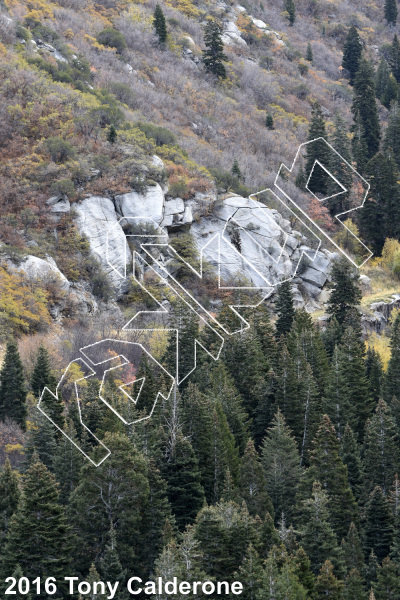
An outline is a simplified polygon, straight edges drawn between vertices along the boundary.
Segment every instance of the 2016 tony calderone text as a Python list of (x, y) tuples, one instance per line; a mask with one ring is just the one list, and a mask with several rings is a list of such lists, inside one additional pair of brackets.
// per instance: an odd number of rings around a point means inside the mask
[[(205, 581), (180, 581), (175, 577), (168, 581), (164, 581), (162, 577), (158, 577), (155, 581), (143, 581), (140, 577), (134, 576), (128, 580), (126, 587), (129, 593), (133, 596), (141, 594), (150, 595), (164, 594), (173, 595), (201, 594), (206, 595), (240, 595), (243, 591), (243, 584), (237, 580), (231, 583), (224, 581), (219, 582)], [(4, 581), (7, 585), (6, 595), (16, 594), (17, 590), (22, 595), (35, 594), (39, 595), (44, 590), (49, 597), (57, 593), (57, 580), (53, 577), (30, 579), (26, 577), (15, 578), (9, 577)], [(79, 580), (79, 577), (63, 577), (70, 595), (80, 594), (81, 597), (88, 595), (99, 595), (106, 596), (108, 600), (114, 600), (121, 582), (99, 581), (91, 582)]]

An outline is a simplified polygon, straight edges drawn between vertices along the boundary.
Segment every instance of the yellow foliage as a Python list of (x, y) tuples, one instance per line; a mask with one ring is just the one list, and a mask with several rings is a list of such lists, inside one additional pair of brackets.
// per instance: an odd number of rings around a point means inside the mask
[(389, 345), (390, 341), (387, 336), (380, 336), (376, 333), (372, 333), (368, 338), (367, 342), (367, 346), (373, 349), (378, 352), (382, 360), (383, 365), (385, 372), (391, 355), (391, 353)]
[(27, 333), (44, 328), (50, 324), (51, 319), (47, 309), (47, 296), (43, 289), (38, 286), (31, 290), (23, 276), (15, 273), (8, 273), (4, 268), (0, 267), (0, 328), (3, 333), (13, 333), (17, 334)]
[(193, 18), (197, 18), (200, 14), (200, 12), (195, 5), (191, 3), (190, 0), (167, 0), (167, 4), (185, 14), (189, 17)]
[(396, 253), (400, 251), (400, 244), (398, 240), (390, 238), (387, 238), (383, 247), (380, 262), (382, 266), (391, 270)]

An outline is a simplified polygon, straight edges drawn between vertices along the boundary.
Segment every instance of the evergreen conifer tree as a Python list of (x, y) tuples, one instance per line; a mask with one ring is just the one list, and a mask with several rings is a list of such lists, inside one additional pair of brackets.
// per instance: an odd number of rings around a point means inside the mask
[(117, 137), (117, 132), (115, 126), (112, 124), (111, 124), (107, 132), (107, 141), (111, 144), (113, 145), (116, 141)]
[(26, 397), (27, 393), (23, 371), (23, 367), (18, 350), (18, 346), (14, 340), (10, 340), (7, 344), (4, 358), (0, 373), (0, 420), (4, 420), (7, 418), (14, 420), (24, 431), (26, 426), (26, 417), (27, 413), (26, 404)]
[(343, 600), (343, 582), (339, 580), (335, 577), (332, 563), (327, 559), (321, 568), (317, 578), (315, 587), (316, 597), (321, 599), (327, 597), (333, 600)]
[(352, 569), (346, 578), (345, 582), (344, 599), (347, 600), (359, 600), (365, 596), (365, 589), (363, 580), (361, 575), (357, 569)]
[(364, 557), (361, 542), (355, 524), (351, 523), (348, 531), (346, 537), (342, 539), (342, 544), (341, 544), (345, 566), (348, 573), (349, 573), (353, 570), (357, 570), (358, 574), (364, 572)]
[(396, 0), (385, 0), (384, 11), (384, 15), (388, 25), (395, 25), (397, 21), (398, 12)]
[(385, 132), (385, 136), (383, 142), (383, 148), (385, 155), (392, 156), (399, 170), (400, 166), (400, 108), (398, 102), (394, 102), (391, 107), (388, 119), (388, 125)]
[(278, 316), (276, 323), (275, 322), (277, 336), (279, 337), (286, 334), (290, 331), (294, 318), (294, 314), (293, 296), (290, 283), (288, 280), (278, 286), (278, 291), (275, 306), (275, 311)]
[(108, 534), (108, 544), (107, 544), (103, 555), (100, 562), (101, 573), (104, 581), (119, 582), (121, 588), (123, 584), (127, 573), (122, 567), (118, 553), (116, 533), (112, 524)]
[(393, 40), (391, 50), (389, 56), (389, 62), (392, 72), (396, 79), (399, 84), (400, 82), (400, 43), (398, 39), (397, 34), (395, 34)]
[(262, 447), (262, 462), (266, 478), (267, 488), (274, 507), (275, 513), (278, 518), (283, 512), (289, 524), (292, 520), (294, 499), (292, 492), (296, 487), (300, 479), (302, 472), (300, 465), (300, 458), (296, 443), (289, 429), (286, 424), (282, 413), (278, 410), (273, 422), (264, 439)]
[(385, 384), (385, 396), (390, 402), (395, 396), (400, 402), (400, 314), (397, 314), (392, 327), (392, 331), (390, 341), (391, 354), (387, 370)]
[(374, 401), (377, 402), (381, 396), (381, 390), (383, 386), (383, 380), (384, 374), (382, 360), (379, 354), (374, 348), (368, 347), (365, 360), (367, 378), (368, 378), (370, 394)]
[(315, 163), (316, 159), (324, 166), (329, 168), (330, 156), (329, 149), (325, 142), (316, 138), (322, 138), (327, 139), (327, 135), (325, 122), (320, 104), (316, 101), (312, 107), (312, 112), (308, 135), (308, 141), (313, 143), (306, 145), (306, 158), (305, 175), (308, 182), (309, 189), (315, 194), (319, 194), (325, 197), (328, 193), (328, 185), (331, 178), (325, 170)]
[(268, 113), (266, 117), (266, 121), (265, 122), (266, 126), (269, 130), (273, 130), (275, 129), (274, 125), (274, 121), (273, 117), (271, 113)]
[(79, 482), (79, 474), (84, 462), (84, 458), (82, 454), (69, 440), (77, 442), (77, 437), (72, 421), (67, 421), (64, 429), (70, 440), (64, 436), (60, 438), (52, 463), (55, 475), (60, 487), (60, 503), (67, 504), (70, 495)]
[(332, 561), (335, 567), (336, 573), (341, 573), (343, 568), (341, 552), (337, 542), (337, 538), (329, 522), (329, 517), (328, 506), (329, 500), (326, 493), (321, 487), (321, 483), (317, 482), (313, 484), (313, 492), (311, 498), (303, 502), (303, 507), (301, 510), (301, 533), (302, 545), (308, 556), (311, 562), (314, 573), (318, 573), (327, 559)]
[(8, 530), (11, 518), (17, 508), (20, 497), (20, 492), (17, 472), (12, 469), (9, 459), (7, 457), (0, 475), (0, 544), (3, 544), (4, 537)]
[(366, 172), (370, 178), (371, 186), (368, 198), (364, 205), (362, 214), (360, 220), (361, 230), (366, 240), (367, 239), (372, 251), (380, 256), (386, 237), (396, 237), (397, 229), (397, 219), (399, 215), (399, 194), (397, 182), (398, 178), (395, 161), (390, 155), (379, 152), (366, 164)]
[(380, 400), (372, 417), (367, 423), (364, 442), (364, 450), (363, 454), (364, 464), (364, 483), (366, 492), (370, 493), (376, 486), (380, 486), (384, 494), (388, 494), (396, 475), (398, 468), (400, 456), (399, 442), (396, 424), (389, 408), (383, 400)]
[[(64, 406), (61, 398), (56, 398), (52, 395), (56, 392), (57, 381), (51, 369), (49, 352), (42, 344), (39, 348), (31, 378), (31, 386), (34, 396), (38, 399), (42, 397), (42, 401), (49, 415), (56, 424), (63, 430), (64, 425)], [(43, 391), (47, 387), (53, 394), (51, 394), (47, 391)]]
[[(127, 568), (131, 566), (142, 545), (142, 516), (148, 503), (150, 490), (147, 475), (148, 463), (126, 436), (119, 433), (106, 433), (103, 439), (104, 444), (111, 450), (111, 455), (96, 469), (87, 460), (81, 469), (80, 483), (71, 494), (68, 510), (71, 521), (79, 535), (80, 541), (76, 551), (76, 560), (83, 572), (88, 571), (95, 558), (104, 552), (107, 541), (104, 534), (113, 525), (115, 529), (122, 567)], [(98, 457), (96, 448), (93, 453), (94, 460)]]
[[(331, 153), (331, 159), (329, 162), (329, 171), (348, 191), (337, 196), (329, 199), (328, 206), (333, 216), (351, 208), (346, 204), (352, 185), (353, 178), (351, 168), (343, 161), (342, 156), (351, 165), (351, 156), (346, 126), (344, 121), (337, 112), (335, 119), (335, 127), (331, 141), (332, 145), (340, 156), (335, 153)], [(337, 183), (330, 177), (327, 188), (328, 194), (332, 195), (336, 193)]]
[(163, 12), (161, 6), (157, 4), (153, 14), (153, 25), (156, 34), (161, 44), (165, 44), (167, 37), (167, 33), (166, 20)]
[(389, 80), (390, 72), (387, 61), (384, 56), (380, 62), (378, 68), (376, 72), (375, 81), (375, 87), (376, 97), (381, 100), (387, 86)]
[[(55, 478), (41, 462), (34, 462), (27, 471), (24, 482), (22, 498), (11, 522), (2, 557), (1, 564), (2, 580), (12, 573), (18, 563), (25, 576), (31, 579), (38, 577), (46, 578), (51, 573), (57, 580), (59, 590), (63, 589), (64, 577), (71, 565), (71, 537), (63, 509), (58, 502), (58, 491)], [(47, 600), (47, 594), (43, 592), (36, 597), (42, 600)]]
[(390, 509), (389, 504), (380, 487), (377, 485), (370, 495), (368, 501), (366, 508), (366, 518), (364, 534), (365, 534), (365, 549), (367, 553), (374, 552), (379, 563), (389, 554), (393, 536), (393, 521)]
[(232, 166), (231, 172), (233, 176), (239, 180), (243, 179), (243, 176), (238, 162), (237, 159), (235, 159)]
[(200, 481), (201, 477), (197, 459), (189, 440), (180, 435), (176, 441), (173, 454), (162, 465), (161, 472), (167, 483), (167, 495), (177, 524), (180, 529), (184, 529), (185, 525), (193, 523), (196, 516), (204, 502), (204, 491)]
[(340, 325), (342, 325), (348, 313), (358, 306), (362, 296), (361, 291), (358, 285), (359, 277), (358, 273), (352, 267), (348, 260), (343, 259), (334, 263), (331, 271), (332, 291), (327, 306), (327, 310), (328, 314), (335, 318)]
[(267, 490), (266, 481), (265, 476), (252, 440), (249, 440), (240, 464), (239, 477), (239, 492), (242, 499), (246, 502), (250, 515), (264, 518), (267, 512), (273, 517), (274, 511), (273, 506)]
[(263, 570), (261, 565), (261, 561), (255, 548), (250, 544), (239, 570), (237, 573), (237, 580), (242, 582), (244, 591), (242, 595), (243, 600), (256, 600), (261, 583), (263, 574)]
[(397, 102), (399, 95), (399, 86), (393, 74), (390, 74), (383, 92), (381, 99), (382, 104), (388, 109), (390, 109), (392, 102)]
[(376, 585), (373, 587), (378, 600), (400, 600), (400, 580), (397, 567), (393, 561), (389, 557), (385, 557), (382, 562), (382, 565), (378, 568)]
[(296, 18), (296, 6), (294, 0), (285, 0), (285, 11), (287, 12), (289, 24), (291, 26), (293, 26), (295, 22)]
[(379, 151), (380, 137), (380, 128), (375, 95), (374, 72), (372, 66), (366, 59), (362, 58), (359, 64), (359, 68), (354, 79), (354, 92), (352, 109), (355, 125), (359, 117), (363, 128), (363, 134), (366, 144), (368, 160), (370, 159)]
[(341, 442), (340, 454), (343, 462), (347, 468), (349, 483), (356, 499), (360, 496), (362, 489), (362, 483), (363, 479), (362, 474), (362, 465), (360, 451), (354, 434), (349, 424), (346, 424)]
[(26, 451), (26, 456), (29, 461), (36, 452), (41, 462), (43, 462), (46, 467), (52, 471), (54, 470), (54, 462), (57, 451), (57, 444), (55, 436), (56, 429), (52, 423), (40, 412), (36, 411), (34, 416), (33, 423), (28, 435)]
[(221, 38), (222, 30), (219, 24), (213, 20), (209, 20), (206, 25), (205, 30), (204, 40), (206, 48), (203, 52), (203, 61), (206, 71), (214, 75), (219, 78), (224, 79), (226, 78), (226, 70), (223, 61), (228, 60), (223, 51), (223, 42)]
[(350, 79), (350, 84), (353, 85), (355, 76), (359, 68), (359, 65), (362, 53), (362, 43), (357, 29), (353, 24), (350, 28), (346, 37), (344, 48), (342, 63), (342, 67), (349, 73)]
[(310, 43), (309, 41), (307, 45), (306, 56), (306, 60), (312, 63), (313, 59), (313, 53), (312, 48)]
[(295, 563), (294, 571), (299, 581), (307, 591), (309, 597), (312, 597), (315, 587), (315, 578), (313, 573), (311, 569), (311, 563), (309, 559), (301, 545), (296, 551), (296, 553), (294, 556), (294, 565)]
[(346, 468), (339, 455), (339, 442), (329, 417), (324, 414), (321, 424), (313, 441), (313, 448), (310, 459), (310, 467), (307, 473), (307, 477), (311, 482), (316, 481), (320, 482), (329, 499), (328, 505), (331, 525), (339, 539), (346, 535), (351, 523), (357, 519), (357, 509), (355, 500), (349, 485)]

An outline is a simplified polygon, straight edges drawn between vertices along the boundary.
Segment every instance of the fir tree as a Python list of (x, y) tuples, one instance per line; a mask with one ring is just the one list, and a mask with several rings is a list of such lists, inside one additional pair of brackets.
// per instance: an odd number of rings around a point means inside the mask
[(277, 298), (275, 304), (275, 311), (278, 316), (276, 323), (275, 322), (277, 337), (285, 335), (290, 331), (294, 317), (294, 310), (292, 289), (289, 281), (286, 281), (278, 286)]
[(361, 495), (363, 477), (362, 476), (362, 465), (360, 451), (354, 434), (349, 424), (346, 424), (341, 442), (340, 454), (343, 462), (347, 468), (349, 483), (356, 499)]
[(167, 33), (166, 20), (163, 12), (161, 6), (157, 4), (153, 14), (153, 25), (156, 34), (161, 44), (165, 44), (167, 37)]
[[(119, 433), (106, 433), (103, 439), (104, 444), (111, 450), (111, 455), (96, 469), (87, 460), (81, 470), (80, 483), (71, 494), (68, 510), (71, 521), (79, 534), (80, 542), (76, 550), (76, 560), (81, 572), (88, 571), (95, 558), (104, 552), (106, 543), (105, 534), (111, 526), (115, 528), (121, 563), (124, 569), (132, 566), (134, 559), (142, 545), (141, 536), (142, 516), (149, 499), (150, 490), (147, 475), (148, 463), (126, 436)], [(96, 460), (97, 449), (93, 454)]]
[(398, 39), (397, 34), (395, 34), (393, 40), (389, 56), (389, 62), (392, 72), (396, 79), (399, 84), (400, 82), (400, 43)]
[(357, 510), (355, 500), (349, 485), (346, 468), (339, 455), (339, 442), (329, 417), (325, 414), (313, 442), (314, 449), (311, 453), (310, 466), (307, 475), (311, 482), (316, 481), (320, 482), (329, 499), (328, 506), (330, 517), (330, 523), (340, 540), (347, 532), (352, 521), (357, 520)]
[(384, 557), (382, 564), (378, 569), (376, 586), (375, 584), (374, 589), (375, 593), (378, 600), (400, 600), (400, 580), (397, 567), (394, 562), (393, 563), (389, 557)]
[(197, 516), (194, 532), (196, 538), (199, 542), (199, 550), (203, 556), (201, 567), (210, 577), (228, 581), (232, 580), (235, 572), (240, 568), (243, 559), (251, 543), (255, 546), (256, 538), (255, 521), (249, 515), (245, 504), (241, 507), (231, 502), (221, 502), (216, 505), (204, 507)]
[(366, 508), (365, 539), (365, 549), (369, 554), (372, 550), (376, 556), (380, 563), (389, 553), (393, 536), (393, 521), (388, 502), (381, 489), (378, 485), (370, 495)]
[(267, 512), (273, 517), (274, 511), (273, 506), (267, 491), (266, 481), (265, 476), (252, 440), (249, 440), (244, 454), (241, 461), (239, 473), (239, 492), (242, 499), (246, 502), (250, 515), (264, 518)]
[[(97, 571), (95, 566), (93, 562), (92, 564), (87, 577), (86, 576), (86, 581), (90, 584), (91, 588), (92, 590), (93, 588), (93, 584), (100, 581), (100, 577), (98, 572)], [(92, 592), (91, 595), (91, 599), (89, 600), (106, 600), (108, 596), (106, 595), (108, 594), (96, 593), (96, 594)]]
[(256, 600), (261, 583), (263, 574), (263, 570), (261, 565), (261, 561), (255, 548), (250, 544), (239, 570), (237, 573), (237, 580), (242, 582), (244, 590), (242, 596), (243, 600)]
[(326, 492), (322, 490), (320, 483), (314, 483), (313, 492), (311, 498), (303, 502), (303, 507), (301, 511), (301, 524), (302, 522), (301, 535), (302, 545), (307, 554), (310, 559), (314, 573), (318, 573), (327, 559), (334, 563), (336, 572), (342, 572), (342, 559), (336, 536), (329, 522), (328, 502), (329, 502)]
[(306, 56), (306, 60), (312, 63), (313, 59), (313, 53), (312, 48), (310, 43), (309, 41), (307, 45)]
[(33, 394), (37, 398), (39, 399), (45, 387), (47, 387), (54, 392), (57, 384), (57, 381), (51, 370), (49, 353), (43, 345), (40, 344), (31, 378), (31, 386)]
[(167, 495), (179, 528), (183, 529), (187, 524), (191, 524), (194, 520), (204, 501), (204, 491), (200, 481), (201, 477), (197, 460), (192, 447), (188, 439), (179, 436), (175, 444), (174, 451), (162, 465), (161, 472), (167, 483)]
[[(331, 141), (332, 145), (339, 154), (332, 153), (329, 165), (329, 171), (348, 191), (330, 199), (328, 205), (332, 215), (336, 215), (350, 208), (346, 203), (352, 186), (353, 177), (350, 167), (343, 161), (342, 156), (351, 165), (351, 156), (347, 131), (345, 123), (337, 112), (335, 119), (335, 129)], [(328, 182), (327, 193), (331, 195), (336, 194), (337, 184), (331, 177)]]
[(292, 520), (294, 499), (292, 492), (296, 487), (300, 479), (302, 472), (300, 465), (300, 458), (295, 440), (286, 424), (282, 413), (278, 410), (271, 427), (268, 431), (262, 446), (262, 462), (266, 478), (267, 489), (271, 498), (277, 517), (283, 513), (289, 523)]
[(285, 11), (287, 12), (289, 24), (291, 26), (293, 26), (295, 22), (296, 18), (296, 6), (294, 0), (285, 0)]
[(12, 469), (9, 459), (7, 457), (0, 475), (0, 544), (3, 544), (3, 539), (9, 528), (10, 520), (18, 505), (20, 498), (20, 492), (17, 472)]
[(223, 51), (223, 42), (221, 38), (222, 32), (220, 25), (215, 20), (209, 20), (205, 28), (204, 43), (205, 41), (206, 48), (203, 52), (203, 61), (206, 71), (214, 75), (219, 78), (224, 79), (226, 78), (226, 70), (223, 64), (227, 59)]
[(391, 107), (388, 119), (388, 125), (385, 132), (385, 136), (383, 142), (383, 149), (386, 156), (392, 156), (399, 170), (400, 166), (400, 110), (398, 102), (394, 102)]
[(361, 542), (355, 524), (351, 523), (348, 531), (346, 537), (342, 539), (342, 543), (341, 545), (345, 566), (348, 573), (355, 569), (359, 573), (364, 572), (364, 557)]
[(64, 504), (68, 503), (69, 497), (79, 482), (79, 476), (80, 470), (84, 463), (84, 458), (82, 454), (70, 441), (78, 442), (74, 426), (72, 422), (68, 421), (65, 426), (64, 430), (69, 438), (62, 436), (59, 441), (52, 463), (56, 477), (60, 487), (60, 501)]
[[(1, 566), (3, 577), (8, 577), (18, 563), (25, 576), (31, 579), (38, 577), (46, 578), (50, 573), (57, 579), (59, 590), (63, 585), (63, 578), (71, 567), (71, 537), (64, 513), (64, 509), (58, 504), (58, 491), (56, 482), (54, 477), (41, 462), (35, 462), (28, 470), (25, 477), (23, 488), (23, 495), (10, 525), (2, 557)], [(47, 600), (47, 594), (43, 592), (36, 597), (43, 600)]]
[(306, 158), (305, 175), (308, 182), (308, 187), (313, 193), (323, 196), (327, 195), (328, 189), (328, 184), (330, 177), (327, 172), (314, 162), (318, 160), (324, 167), (329, 168), (330, 154), (329, 149), (325, 142), (317, 138), (327, 139), (327, 135), (324, 118), (320, 104), (316, 101), (312, 107), (311, 121), (309, 126), (308, 139), (311, 143), (306, 145)]
[(384, 494), (388, 494), (394, 480), (399, 464), (400, 454), (399, 443), (396, 424), (386, 403), (382, 400), (380, 400), (373, 416), (367, 423), (364, 444), (364, 450), (363, 454), (364, 462), (364, 483), (367, 493), (371, 492), (376, 486), (380, 486)]
[(360, 61), (358, 70), (354, 80), (354, 92), (352, 110), (355, 124), (359, 117), (363, 128), (363, 134), (365, 139), (368, 159), (370, 159), (379, 151), (380, 137), (380, 128), (375, 95), (374, 73), (371, 65), (367, 60), (362, 58)]
[(219, 360), (215, 365), (211, 372), (209, 389), (213, 398), (219, 401), (226, 417), (231, 432), (235, 439), (236, 444), (241, 454), (244, 452), (249, 436), (248, 416), (243, 406), (243, 400), (234, 385), (233, 379), (229, 373), (223, 361)]
[(299, 581), (308, 593), (308, 597), (312, 598), (315, 587), (315, 578), (313, 573), (311, 569), (311, 563), (304, 549), (300, 546), (297, 550), (294, 556), (294, 571)]
[(243, 178), (242, 172), (241, 172), (239, 164), (237, 160), (238, 159), (235, 159), (232, 166), (231, 172), (234, 177), (238, 179), (236, 180), (242, 180)]
[(345, 581), (345, 585), (344, 596), (345, 600), (359, 600), (365, 596), (365, 592), (364, 583), (360, 573), (357, 569), (352, 569), (347, 576)]
[(348, 313), (358, 306), (362, 296), (361, 291), (358, 285), (359, 275), (352, 267), (348, 260), (343, 259), (334, 263), (331, 272), (331, 285), (332, 291), (327, 306), (327, 310), (328, 314), (335, 318), (340, 325), (342, 325)]
[(31, 429), (30, 429), (27, 442), (26, 455), (27, 459), (30, 460), (35, 452), (47, 468), (53, 471), (55, 457), (57, 450), (57, 444), (55, 436), (56, 429), (52, 423), (40, 412), (36, 410), (34, 417)]
[(349, 408), (347, 416), (350, 424), (360, 440), (363, 438), (365, 425), (373, 410), (373, 403), (369, 393), (369, 389), (364, 359), (365, 347), (358, 332), (351, 327), (347, 327), (343, 335), (339, 351), (339, 365), (342, 389), (346, 395)]
[(385, 396), (390, 402), (394, 396), (400, 401), (400, 314), (397, 314), (392, 327), (392, 331), (390, 341), (391, 354), (387, 370), (385, 384)]
[(389, 110), (392, 102), (397, 102), (399, 94), (399, 86), (393, 74), (390, 74), (383, 92), (381, 99), (382, 104)]
[(384, 56), (380, 62), (378, 68), (376, 72), (375, 81), (375, 87), (376, 97), (381, 100), (383, 96), (389, 81), (390, 72), (387, 61)]
[(395, 0), (385, 0), (384, 11), (384, 15), (388, 25), (395, 25), (397, 21), (398, 12), (397, 5), (397, 1)]
[(390, 154), (385, 155), (380, 152), (367, 163), (366, 172), (370, 178), (371, 186), (368, 198), (364, 205), (360, 221), (361, 229), (363, 236), (367, 239), (372, 251), (380, 256), (386, 237), (396, 237), (397, 229), (397, 220), (399, 213), (399, 194), (397, 182), (397, 175), (396, 164)]
[(137, 552), (140, 564), (150, 572), (153, 572), (155, 561), (162, 548), (163, 540), (163, 529), (166, 523), (174, 523), (170, 504), (168, 500), (168, 488), (167, 483), (161, 476), (160, 470), (157, 467), (154, 460), (150, 458), (148, 467), (149, 498), (142, 518), (141, 529), (141, 536), (142, 543), (141, 547)]
[(368, 347), (365, 362), (366, 368), (366, 372), (368, 380), (370, 393), (375, 403), (378, 401), (381, 396), (381, 391), (383, 380), (384, 374), (382, 360), (379, 354), (374, 348)]
[(298, 172), (295, 181), (295, 185), (301, 190), (305, 191), (307, 181), (304, 169), (302, 163), (300, 163), (299, 171)]
[[(42, 344), (39, 348), (31, 378), (31, 385), (32, 391), (37, 399), (41, 398), (47, 412), (57, 426), (58, 425), (62, 430), (64, 427), (64, 405), (60, 397), (57, 399), (54, 395), (57, 385), (57, 381), (51, 369), (49, 352)], [(49, 393), (45, 388), (48, 388), (53, 394)]]
[(26, 397), (27, 393), (25, 383), (23, 371), (23, 367), (18, 350), (18, 346), (13, 339), (7, 343), (6, 350), (2, 366), (0, 372), (0, 420), (4, 420), (7, 418), (14, 420), (24, 431), (26, 426), (26, 417), (27, 413), (26, 404)]
[(265, 125), (269, 130), (273, 130), (275, 129), (274, 125), (274, 121), (273, 117), (271, 113), (268, 113), (266, 117)]
[(108, 544), (107, 544), (103, 555), (100, 562), (101, 573), (104, 581), (119, 582), (121, 588), (126, 577), (127, 571), (123, 569), (120, 560), (117, 547), (117, 542), (116, 533), (112, 524), (108, 534)]
[(111, 144), (113, 145), (116, 141), (117, 137), (117, 132), (115, 126), (112, 124), (111, 124), (108, 130), (107, 135), (107, 141)]
[(333, 600), (343, 600), (343, 582), (339, 580), (335, 577), (332, 563), (327, 559), (322, 566), (317, 578), (315, 588), (316, 598), (324, 598), (328, 597)]
[(368, 160), (368, 149), (366, 139), (364, 126), (360, 115), (358, 114), (356, 118), (352, 128), (353, 136), (351, 144), (352, 148), (352, 154), (358, 171), (364, 174)]
[(362, 53), (362, 43), (357, 29), (353, 24), (349, 30), (345, 42), (342, 63), (342, 67), (349, 73), (350, 79), (350, 84), (353, 85), (354, 83), (355, 76), (359, 68), (359, 65)]

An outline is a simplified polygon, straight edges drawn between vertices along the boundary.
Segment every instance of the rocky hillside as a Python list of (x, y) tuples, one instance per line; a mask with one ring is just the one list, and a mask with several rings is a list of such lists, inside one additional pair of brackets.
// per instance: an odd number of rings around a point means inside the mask
[[(258, 232), (250, 231), (247, 216), (240, 224), (243, 248), (222, 262), (221, 279), (228, 281), (241, 276), (268, 289), (287, 276), (297, 275), (293, 281), (296, 303), (315, 311), (327, 297), (324, 288), (332, 257), (326, 249), (299, 264), (301, 254), (309, 255), (313, 240), (305, 238), (298, 226), (281, 214), (247, 198), (253, 192), (272, 186), (281, 161), (290, 164), (300, 143), (308, 138), (312, 102), (319, 102), (329, 136), (335, 136), (334, 121), (339, 114), (350, 138), (352, 88), (341, 65), (345, 40), (351, 25), (357, 26), (365, 55), (375, 67), (387, 54), (397, 27), (385, 23), (383, 2), (364, 4), (302, 0), (296, 1), (294, 23), (281, 0), (262, 3), (191, 2), (187, 0), (170, 0), (162, 5), (167, 27), (167, 42), (161, 45), (153, 26), (154, 1), (100, 0), (93, 2), (30, 0), (4, 0), (0, 5), (0, 114), (2, 154), (0, 166), (1, 244), (2, 263), (8, 273), (7, 286), (15, 293), (21, 272), (36, 280), (43, 296), (31, 300), (62, 322), (111, 307), (120, 310), (129, 295), (129, 287), (110, 264), (124, 261), (125, 233), (119, 219), (147, 216), (162, 233), (164, 243), (179, 239), (198, 253), (214, 234), (222, 231), (238, 207), (262, 209)], [(205, 47), (204, 28), (210, 17), (221, 25), (226, 78), (218, 80), (205, 70), (201, 55)], [(31, 332), (40, 325), (19, 325), (8, 315), (3, 330)], [(305, 203), (302, 189), (290, 181), (287, 186), (292, 197)], [(387, 124), (388, 109), (378, 101), (379, 118), (383, 127)], [(271, 253), (269, 258), (258, 256), (258, 238)], [(263, 265), (264, 275), (256, 274), (246, 261)], [(280, 256), (278, 267), (270, 256)], [(109, 249), (105, 240), (111, 228)]]

